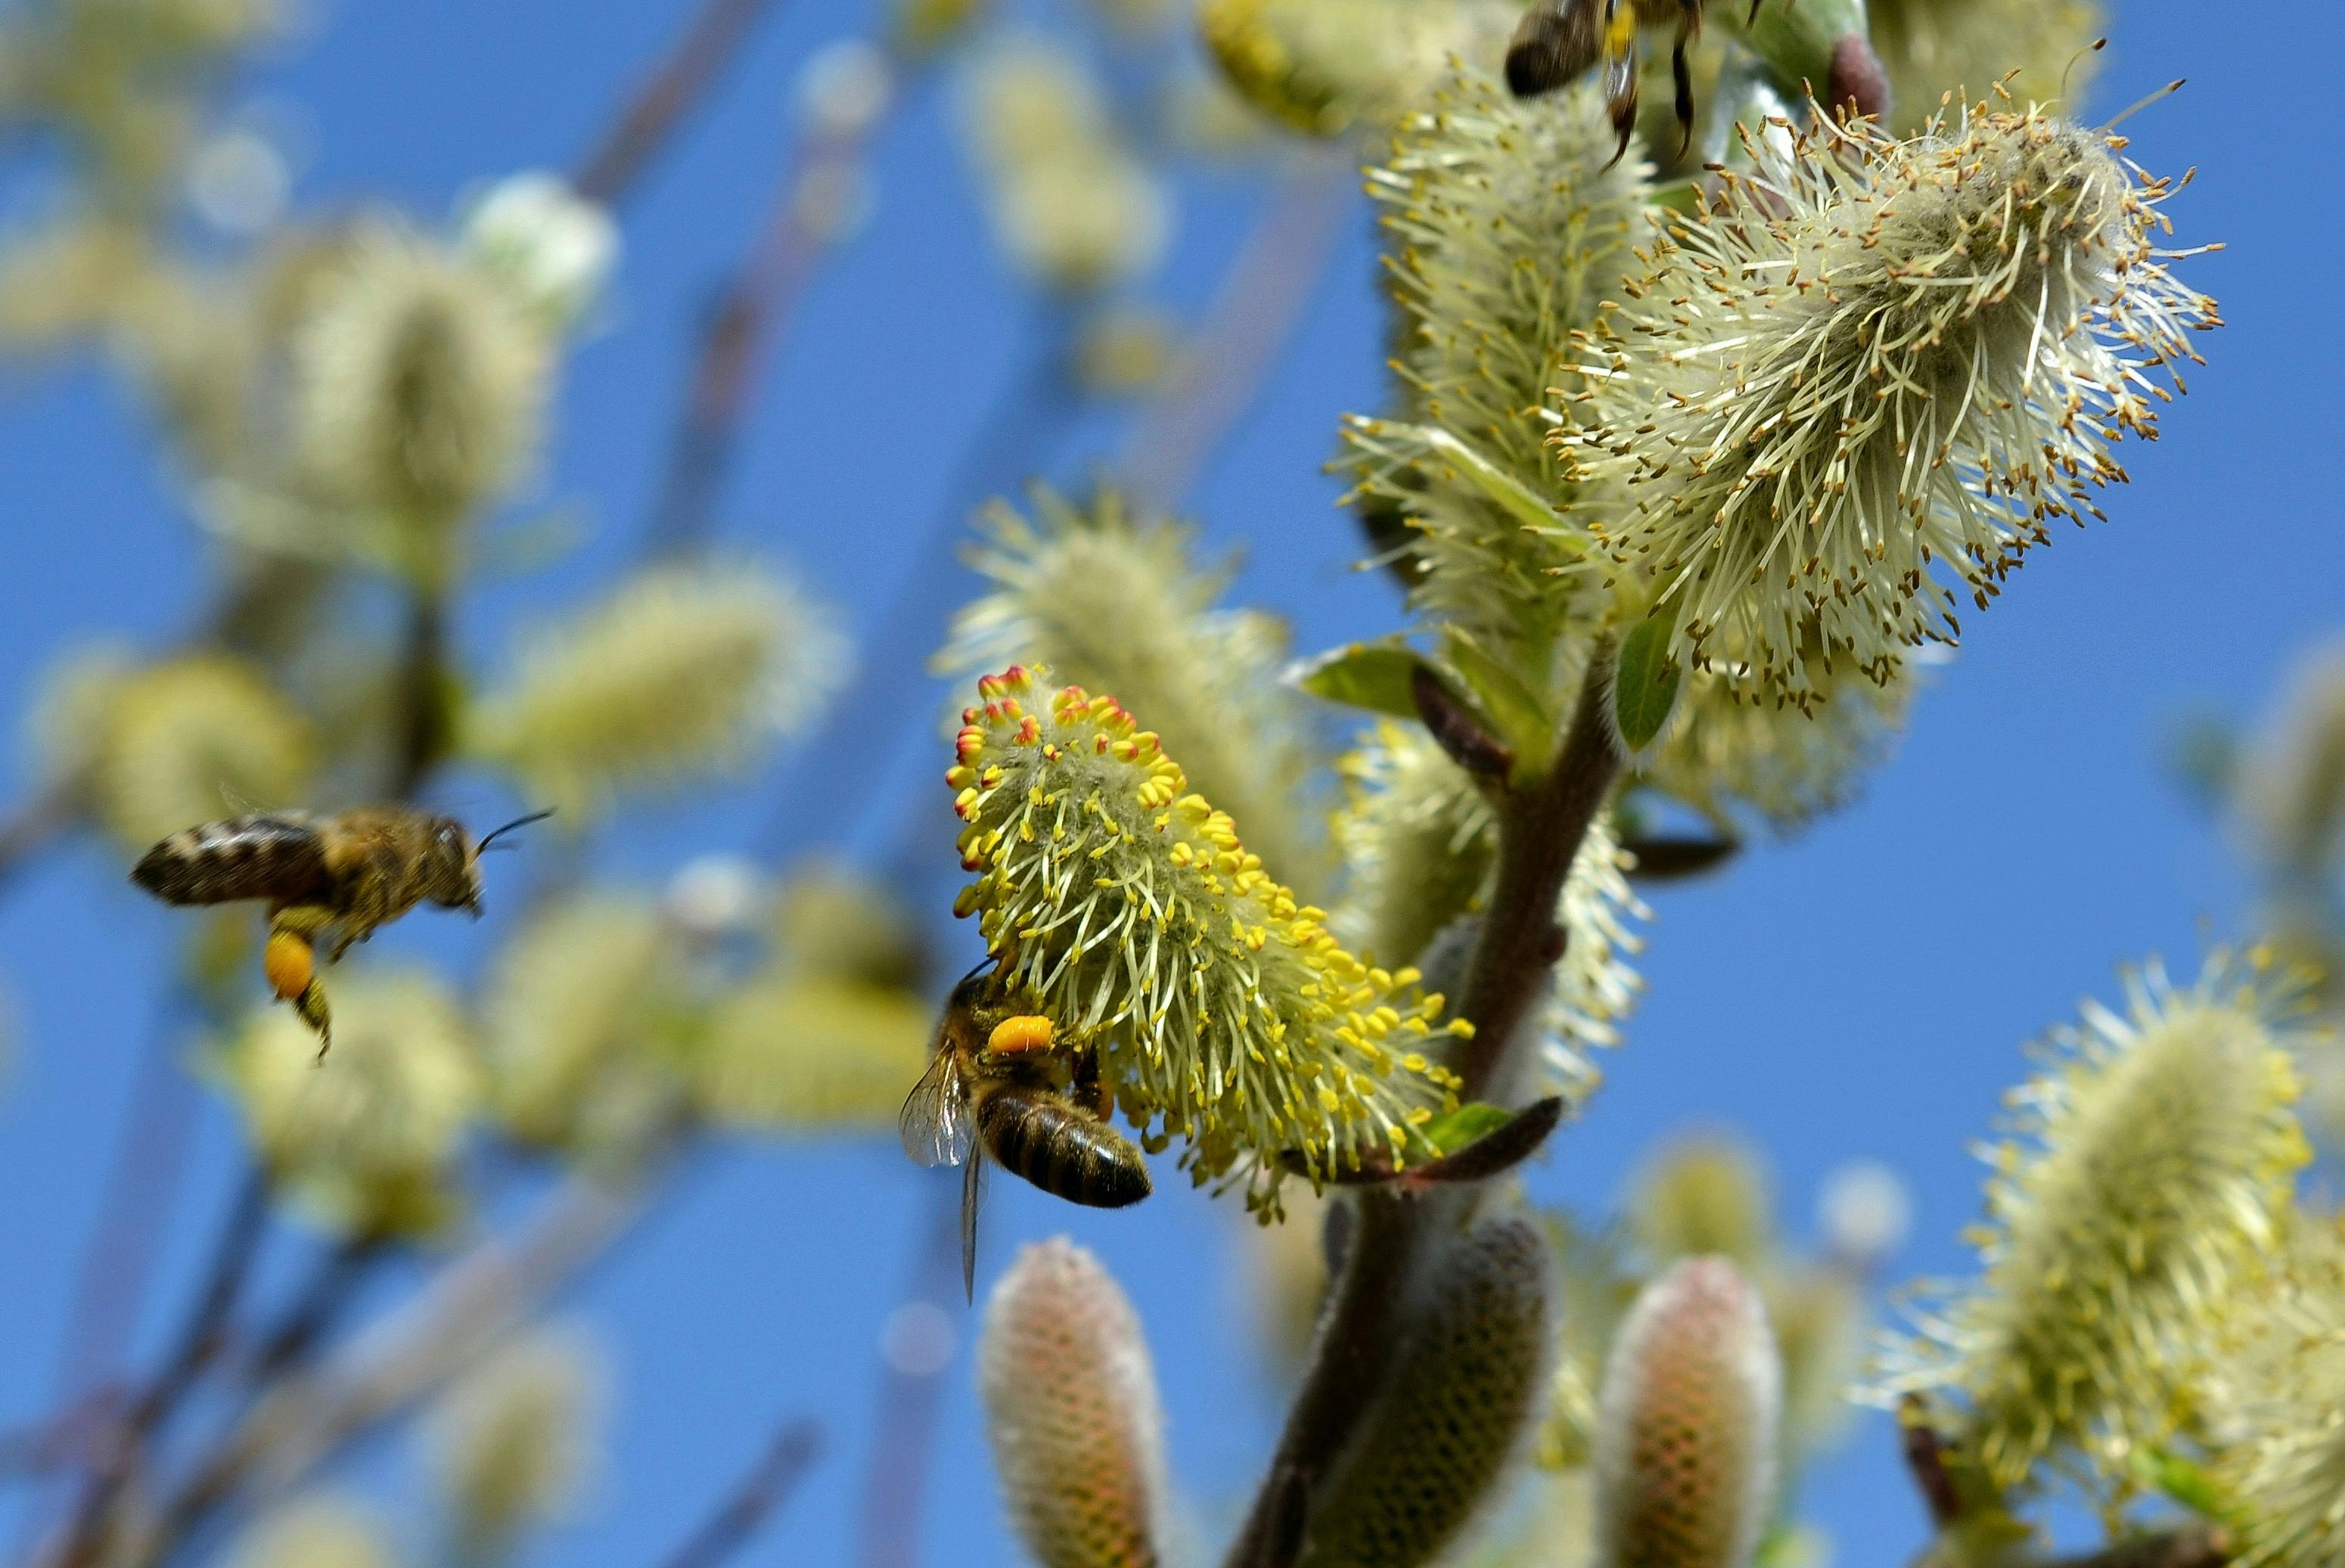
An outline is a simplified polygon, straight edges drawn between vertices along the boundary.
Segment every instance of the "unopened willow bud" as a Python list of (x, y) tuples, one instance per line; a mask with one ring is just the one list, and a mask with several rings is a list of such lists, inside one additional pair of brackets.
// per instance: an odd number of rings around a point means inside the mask
[(320, 1494), (284, 1504), (266, 1514), (232, 1544), (228, 1557), (234, 1568), (397, 1568), (399, 1558), (381, 1523), (354, 1502)]
[(1893, 143), (1866, 122), (1815, 127), (1760, 177), (1731, 177), (1721, 197), (1673, 222), (1653, 273), (1589, 340), (1570, 423), (1555, 437), (1579, 474), (1628, 498), (1620, 515), (1592, 521), (1592, 536), (1616, 565), (1644, 574), (1672, 624), (1670, 654), (1802, 702), (1819, 688), (1817, 664), (1842, 656), (1875, 680), (1890, 677), (1914, 645), (1955, 640), (1957, 592), (1982, 607), (2055, 521), (2099, 515), (2094, 491), (2127, 477), (2109, 450), (2126, 431), (2149, 438), (2165, 389), (2151, 375), (2197, 359), (2188, 334), (2216, 322), (2213, 302), (2177, 283), (2157, 242), (2168, 183), (2139, 184), (2105, 134), (2040, 116), (1967, 110), (1940, 136)]
[(1300, 903), (1241, 842), (1232, 818), (1190, 790), (1183, 771), (1115, 700), (1071, 687), (1051, 693), (1041, 671), (1017, 667), (979, 682), (981, 704), (966, 709), (948, 783), (955, 791), (964, 865), (976, 875), (955, 907), (982, 916), (981, 931), (1004, 968), (1062, 1027), (1096, 1044), (1103, 1079), (1135, 1125), (1187, 1141), (1183, 1158), (1203, 1181), (1238, 1171), (1252, 1204), (1275, 1211), (1278, 1183), (1295, 1166), (1319, 1179), (1373, 1162), (1406, 1163), (1432, 1154), (1424, 1126), (1454, 1100), (1455, 1076), (1432, 1058), (1445, 1037), (1471, 1030), (1438, 1023), (1443, 999), (1420, 993), (1415, 970), (1384, 971), (1348, 953), (1326, 928), (1325, 911)]
[(1153, 177), (1127, 147), (1101, 88), (1079, 57), (1039, 39), (1028, 38), (996, 47), (979, 62), (972, 82), (968, 122), (988, 184), (989, 205), (996, 237), (1010, 258), (1044, 288), (1070, 296), (1091, 295), (1145, 271), (1160, 255), (1169, 231), (1169, 207)]
[(800, 976), (786, 963), (725, 996), (713, 1010), (693, 1073), (699, 1107), (714, 1120), (746, 1129), (802, 1133), (868, 1133), (894, 1127), (906, 1090), (926, 1067), (935, 1021), (932, 1005), (916, 992), (833, 976)]
[(536, 914), (499, 954), (487, 994), (484, 1043), (496, 1114), (509, 1133), (523, 1143), (557, 1148), (626, 1137), (627, 1129), (610, 1122), (626, 1118), (626, 1102), (644, 1100), (645, 1079), (657, 1077), (657, 1041), (650, 1037), (662, 973), (678, 961), (657, 907), (645, 898), (600, 892), (567, 897)]
[(277, 1184), (304, 1213), (330, 1229), (348, 1235), (401, 1235), (434, 1231), (452, 1218), (459, 1201), (453, 1163), (462, 1134), (480, 1107), (485, 1087), (457, 1000), (426, 972), (391, 973), (360, 970), (335, 975), (333, 1048), (320, 1058), (316, 1033), (288, 1007), (269, 1007), (254, 1014), (222, 1047), (214, 1064), (216, 1074), (242, 1113), (251, 1142)]
[(1631, 1201), (1632, 1224), (1646, 1251), (1657, 1263), (1713, 1253), (1748, 1269), (1768, 1257), (1773, 1247), (1772, 1200), (1768, 1175), (1758, 1156), (1743, 1143), (1724, 1136), (1706, 1135), (1682, 1139), (1665, 1150), (1643, 1173)]
[(434, 527), (453, 523), (500, 498), (533, 460), (551, 362), (549, 339), (514, 296), (475, 265), (407, 230), (380, 224), (361, 228), (318, 286), (313, 307), (299, 334), (297, 419), (301, 467), (342, 499)]
[(2081, 1026), (2056, 1032), (2045, 1071), (2015, 1096), (2015, 1137), (1989, 1151), (1988, 1223), (1975, 1230), (1985, 1278), (1923, 1316), (1921, 1341), (1909, 1348), (1883, 1391), (1944, 1390), (1967, 1398), (1962, 1441), (1995, 1485), (2015, 1486), (2056, 1449), (2075, 1450), (2119, 1472), (2138, 1445), (2164, 1441), (2177, 1418), (2177, 1377), (2222, 1314), (2229, 1293), (2274, 1242), (2295, 1174), (2310, 1154), (2291, 1108), (2299, 1090), (2283, 1020), (2297, 1005), (2291, 984), (2218, 953), (2195, 986), (2175, 988), (2157, 966), (2127, 978), (2125, 1015), (2088, 1003)]
[(861, 985), (885, 990), (912, 990), (919, 987), (925, 968), (924, 944), (919, 926), (899, 894), (887, 885), (847, 866), (817, 865), (799, 871), (782, 885), (772, 910), (772, 938), (777, 964), (796, 979)]
[(604, 1371), (595, 1345), (576, 1330), (540, 1329), (501, 1349), (452, 1389), (436, 1409), (427, 1435), (441, 1496), (464, 1563), (488, 1563), (503, 1560), (520, 1533), (559, 1514), (573, 1503), (598, 1457)]
[(1599, 1559), (1609, 1568), (1748, 1568), (1774, 1501), (1781, 1379), (1775, 1341), (1757, 1294), (1727, 1259), (1695, 1257), (1682, 1261), (1645, 1289), (1620, 1330), (1607, 1366), (1595, 1455)]
[(1062, 1239), (1027, 1247), (1004, 1274), (989, 1302), (977, 1357), (989, 1439), (1012, 1524), (1041, 1568), (1152, 1568), (1158, 1561), (1165, 1489), (1161, 1413), (1149, 1354), (1138, 1318), (1115, 1281), (1091, 1254)]
[(1314, 1568), (1410, 1568), (1431, 1562), (1464, 1532), (1503, 1478), (1547, 1387), (1554, 1342), (1552, 1262), (1538, 1226), (1527, 1219), (1501, 1219), (1484, 1222), (1436, 1255), (1434, 1280), (1368, 1415), (1334, 1473), (1315, 1494), (1303, 1562)]
[(844, 646), (828, 616), (785, 582), (755, 568), (690, 565), (655, 569), (622, 584), (609, 598), (564, 624), (543, 630), (524, 646), (508, 684), (484, 697), (467, 716), (468, 747), (517, 773), (533, 797), (574, 817), (591, 816), (623, 788), (652, 786), (725, 768), (743, 759), (766, 736), (798, 727), (817, 710), (842, 673)]

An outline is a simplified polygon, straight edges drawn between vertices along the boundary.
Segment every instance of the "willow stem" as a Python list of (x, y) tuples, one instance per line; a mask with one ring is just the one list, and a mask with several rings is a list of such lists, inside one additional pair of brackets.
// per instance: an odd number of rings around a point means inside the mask
[[(1508, 791), (1498, 814), (1497, 875), (1460, 1011), (1477, 1031), (1457, 1060), (1463, 1098), (1476, 1098), (1507, 1079), (1510, 1056), (1565, 947), (1566, 935), (1555, 919), (1564, 881), (1622, 762), (1606, 720), (1610, 657), (1609, 643), (1592, 663), (1558, 754), (1550, 768)], [(1388, 1189), (1363, 1191), (1346, 1260), (1321, 1320), (1311, 1361), (1265, 1480), (1226, 1562), (1226, 1568), (1290, 1568), (1304, 1550), (1310, 1488), (1344, 1450), (1378, 1389), (1396, 1336), (1406, 1284), (1435, 1230), (1426, 1201)]]

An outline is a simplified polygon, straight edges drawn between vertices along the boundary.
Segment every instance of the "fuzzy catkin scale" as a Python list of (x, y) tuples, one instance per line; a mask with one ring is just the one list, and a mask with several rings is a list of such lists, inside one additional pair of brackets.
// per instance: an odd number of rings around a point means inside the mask
[(1988, 1222), (1975, 1233), (1985, 1271), (1976, 1286), (1930, 1310), (1883, 1391), (1944, 1391), (1964, 1398), (1957, 1436), (1995, 1485), (2016, 1486), (2055, 1451), (2076, 1450), (2121, 1473), (2127, 1452), (2172, 1434), (2182, 1366), (2219, 1320), (2230, 1293), (2274, 1241), (2294, 1175), (2310, 1155), (2291, 1108), (2299, 1091), (2289, 1049), (2274, 1027), (2293, 993), (2218, 954), (2196, 986), (2178, 990), (2157, 969), (2129, 978), (2126, 1015), (2088, 1005), (2081, 1026), (2056, 1033), (2046, 1071), (2017, 1093), (2015, 1137), (1989, 1152)]
[(1426, 571), (1415, 596), (1425, 612), (1514, 656), (1518, 673), (1537, 692), (1550, 684), (1548, 644), (1598, 586), (1583, 537), (1561, 529), (1531, 530), (1581, 499), (1545, 442), (1554, 425), (1544, 409), (1572, 337), (1638, 269), (1632, 246), (1645, 228), (1646, 168), (1635, 161), (1610, 162), (1613, 142), (1589, 89), (1519, 100), (1488, 73), (1464, 69), (1447, 83), (1433, 107), (1403, 122), (1387, 161), (1369, 170), (1367, 189), (1383, 209), (1387, 273), (1402, 337), (1393, 363), (1405, 408), (1394, 418), (1347, 420), (1345, 463), (1363, 497), (1400, 509), (1415, 536), (1410, 547)]
[(950, 642), (935, 663), (945, 672), (971, 674), (1017, 663), (1044, 664), (1069, 681), (1108, 693), (1148, 718), (1199, 792), (1244, 825), (1249, 845), (1283, 879), (1309, 892), (1326, 858), (1308, 807), (1313, 761), (1293, 690), (1277, 678), (1286, 650), (1285, 628), (1269, 615), (1216, 607), (1231, 576), (1228, 568), (1199, 565), (1192, 531), (1170, 521), (1140, 518), (1112, 491), (1077, 505), (1042, 489), (1035, 493), (1031, 521), (1004, 504), (989, 508), (970, 564), (995, 586), (954, 616)]
[(982, 703), (966, 710), (948, 783), (955, 789), (964, 865), (977, 875), (955, 904), (959, 914), (980, 913), (989, 949), (1070, 1036), (1091, 1041), (1120, 1108), (1147, 1136), (1185, 1139), (1183, 1159), (1201, 1182), (1226, 1176), (1247, 1182), (1249, 1203), (1274, 1214), (1280, 1179), (1296, 1166), (1316, 1181), (1369, 1161), (1406, 1163), (1431, 1154), (1422, 1127), (1454, 1100), (1455, 1077), (1432, 1058), (1442, 1038), (1467, 1027), (1438, 1024), (1443, 999), (1419, 992), (1414, 970), (1386, 971), (1355, 957), (1326, 930), (1325, 911), (1299, 903), (1240, 842), (1231, 818), (1189, 790), (1183, 771), (1113, 699), (1041, 686), (1042, 673), (1017, 667), (978, 683)]
[(1620, 1330), (1608, 1362), (1595, 1452), (1599, 1559), (1610, 1568), (1748, 1568), (1772, 1505), (1782, 1380), (1775, 1343), (1758, 1296), (1725, 1259), (1686, 1259), (1645, 1289)]
[(1467, 1526), (1505, 1473), (1546, 1386), (1554, 1344), (1552, 1261), (1538, 1226), (1527, 1219), (1488, 1220), (1452, 1244), (1436, 1263), (1438, 1275), (1361, 1430), (1315, 1502), (1304, 1563), (1306, 1568), (1410, 1568), (1434, 1561)]
[(1004, 1275), (987, 1308), (977, 1357), (989, 1439), (1013, 1524), (1041, 1568), (1151, 1568), (1158, 1562), (1157, 1533), (1164, 1490), (1161, 1415), (1148, 1351), (1137, 1316), (1112, 1277), (1091, 1254), (1061, 1238), (1025, 1248)]
[(1675, 622), (1670, 652), (1798, 703), (1812, 700), (1822, 663), (1842, 657), (1875, 680), (1892, 676), (1912, 646), (1955, 640), (1957, 592), (1982, 607), (2055, 520), (2097, 515), (2094, 490), (2126, 478), (2109, 450), (2125, 434), (2155, 435), (2154, 401), (2169, 394), (2149, 372), (2196, 359), (2187, 334), (2216, 321), (2212, 301), (2179, 286), (2152, 240), (2167, 185), (2138, 182), (2106, 136), (2037, 115), (1969, 111), (1938, 136), (1894, 143), (1864, 124), (1818, 129), (1683, 220), (1656, 248), (1652, 274), (1588, 339), (1576, 424), (1555, 437), (1578, 473), (1628, 498), (1590, 527), (1616, 568), (1641, 578)]

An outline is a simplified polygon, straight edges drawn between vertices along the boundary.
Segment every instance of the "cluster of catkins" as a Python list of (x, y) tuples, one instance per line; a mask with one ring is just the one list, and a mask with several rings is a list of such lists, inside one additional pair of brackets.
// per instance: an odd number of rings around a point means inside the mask
[[(1618, 162), (1599, 86), (1518, 98), (1497, 66), (1511, 15), (1395, 10), (1379, 0), (1213, 0), (1200, 23), (1232, 85), (1264, 113), (1311, 135), (1386, 134), (1366, 181), (1386, 228), (1393, 379), (1387, 408), (1345, 420), (1338, 462), (1363, 531), (1408, 596), (1407, 632), (1290, 664), (1277, 622), (1221, 602), (1228, 573), (1195, 563), (1188, 534), (1105, 495), (992, 512), (975, 561), (992, 590), (959, 618), (944, 666), (982, 673), (951, 774), (973, 915), (995, 958), (1100, 1059), (1122, 1114), (1275, 1214), (1282, 1183), (1432, 1158), (1457, 1092), (1585, 1097), (1638, 992), (1639, 877), (1670, 869), (1697, 823), (1715, 861), (1756, 824), (1786, 831), (1840, 803), (1903, 719), (1917, 678), (2056, 528), (2097, 519), (2125, 439), (2149, 437), (2216, 306), (2177, 278), (2161, 207), (2174, 190), (2051, 97), (2096, 22), (2088, 7), (1907, 3), (1778, 23), (1721, 16), (1694, 55), (1697, 153), (1651, 135)], [(1340, 1451), (1316, 1456), (1291, 1562), (1731, 1568), (1811, 1560), (1787, 1499), (1804, 1439), (1859, 1381), (1909, 1424), (1948, 1566), (2039, 1562), (2043, 1500), (2081, 1489), (2126, 1550), (2195, 1543), (2240, 1563), (2325, 1568), (2345, 1560), (2345, 1443), (2337, 1434), (2340, 1228), (2300, 1199), (2299, 978), (2260, 949), (2178, 986), (2154, 964), (2052, 1042), (1993, 1158), (1978, 1280), (1934, 1290), (1865, 1380), (1846, 1351), (1863, 1270), (1803, 1295), (1731, 1245), (1647, 1246), (1636, 1274), (1591, 1269), (1589, 1239), (1539, 1220), (1508, 1184), (1444, 1208)], [(1021, 1536), (1045, 1565), (1161, 1561), (1174, 1536), (1145, 1349), (1132, 1308), (1090, 1257), (1055, 1242), (1020, 1257), (990, 1306), (982, 1371), (997, 1460)], [(1508, 792), (1537, 782), (1592, 703), (1624, 768), (1577, 854), (1556, 918), (1568, 937), (1531, 1040), (1500, 1043), (1494, 1083), (1459, 1081), (1467, 1029), (1449, 1025), (1499, 868)], [(1867, 46), (1895, 99), (1882, 118), (1836, 116), (1806, 98), (1820, 37), (1839, 64)], [(1312, 699), (1372, 714), (1348, 755), (1325, 756)], [(1378, 1245), (1370, 1209), (1336, 1196), (1335, 1250)], [(1316, 1248), (1276, 1246), (1319, 1280)]]

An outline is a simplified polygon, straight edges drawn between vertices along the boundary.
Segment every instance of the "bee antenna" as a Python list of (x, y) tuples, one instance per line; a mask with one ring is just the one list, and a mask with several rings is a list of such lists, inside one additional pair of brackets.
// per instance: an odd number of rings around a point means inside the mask
[(481, 840), (476, 847), (476, 853), (487, 850), (502, 835), (521, 827), (555, 815), (555, 808), (546, 808), (514, 819), (492, 830)]

